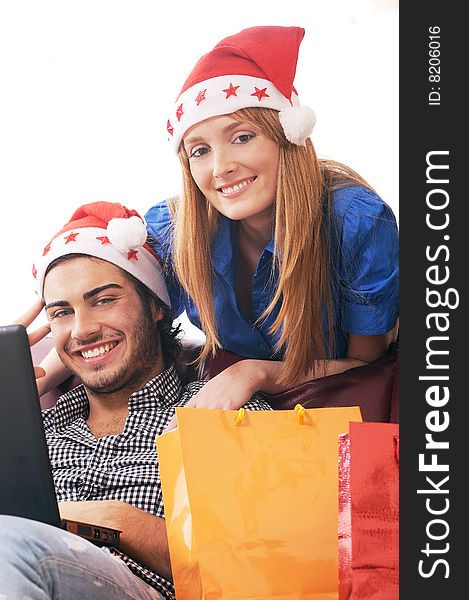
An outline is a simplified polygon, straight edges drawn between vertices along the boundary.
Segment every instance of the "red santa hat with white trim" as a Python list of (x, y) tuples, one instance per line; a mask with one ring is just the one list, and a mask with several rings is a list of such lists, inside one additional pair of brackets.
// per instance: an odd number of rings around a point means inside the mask
[(159, 258), (147, 242), (147, 232), (144, 220), (135, 210), (131, 210), (120, 204), (101, 201), (81, 206), (75, 211), (70, 219), (45, 247), (42, 255), (33, 266), (33, 274), (36, 279), (38, 293), (42, 296), (45, 276), (48, 267), (55, 259), (70, 254), (77, 253), (97, 257), (118, 266), (132, 275), (146, 286), (161, 300), (169, 306), (170, 302)]
[(306, 31), (301, 27), (259, 26), (246, 29), (221, 41), (198, 61), (183, 86), (167, 122), (169, 140), (176, 152), (185, 133), (194, 125), (210, 117), (229, 114), (246, 107), (264, 107), (277, 110), (286, 137), (291, 143), (304, 146), (307, 138), (311, 135), (315, 122), (315, 115), (311, 108), (300, 105), (297, 93), (293, 85), (296, 69), (300, 44)]

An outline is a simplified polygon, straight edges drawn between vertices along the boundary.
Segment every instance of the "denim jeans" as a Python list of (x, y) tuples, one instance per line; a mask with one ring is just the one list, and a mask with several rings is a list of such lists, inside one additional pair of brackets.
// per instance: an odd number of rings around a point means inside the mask
[(46, 524), (13, 516), (0, 515), (0, 600), (159, 600), (164, 597), (138, 577), (118, 558), (114, 556), (106, 549), (100, 548), (88, 541), (68, 532)]

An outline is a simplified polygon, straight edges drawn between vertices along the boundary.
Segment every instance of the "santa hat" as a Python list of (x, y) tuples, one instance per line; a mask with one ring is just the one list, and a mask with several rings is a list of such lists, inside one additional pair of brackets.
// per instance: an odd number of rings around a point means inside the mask
[(229, 114), (245, 107), (264, 107), (277, 110), (286, 137), (292, 144), (303, 145), (312, 132), (315, 122), (314, 112), (309, 107), (301, 106), (293, 83), (296, 70), (299, 49), (305, 30), (298, 27), (260, 26), (246, 29), (221, 41), (198, 61), (182, 88), (167, 123), (170, 142), (176, 152), (185, 133), (192, 126), (210, 117)]
[(165, 303), (170, 306), (170, 302), (159, 259), (147, 242), (147, 232), (144, 220), (135, 210), (130, 210), (120, 204), (101, 201), (81, 206), (75, 211), (70, 219), (45, 247), (42, 255), (33, 267), (33, 274), (36, 279), (38, 292), (42, 297), (45, 274), (48, 267), (55, 259), (69, 254), (78, 253), (96, 257), (107, 261), (123, 269), (140, 281)]

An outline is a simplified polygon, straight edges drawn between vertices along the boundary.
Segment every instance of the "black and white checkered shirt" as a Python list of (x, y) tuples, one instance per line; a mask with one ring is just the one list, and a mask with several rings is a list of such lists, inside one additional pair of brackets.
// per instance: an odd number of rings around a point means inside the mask
[[(152, 514), (164, 518), (164, 511), (159, 470), (155, 441), (157, 435), (161, 434), (174, 413), (174, 407), (183, 405), (202, 388), (205, 382), (195, 382), (183, 388), (175, 367), (170, 367), (133, 394), (129, 400), (129, 414), (122, 433), (96, 439), (86, 424), (89, 413), (89, 403), (84, 387), (81, 385), (61, 396), (54, 407), (43, 411), (44, 424), (58, 501), (113, 500), (123, 501)], [(157, 573), (114, 548), (110, 548), (112, 552), (123, 560), (134, 573), (156, 589), (166, 598), (174, 600), (173, 585)], [(259, 396), (254, 396), (244, 407), (256, 410), (271, 409)]]

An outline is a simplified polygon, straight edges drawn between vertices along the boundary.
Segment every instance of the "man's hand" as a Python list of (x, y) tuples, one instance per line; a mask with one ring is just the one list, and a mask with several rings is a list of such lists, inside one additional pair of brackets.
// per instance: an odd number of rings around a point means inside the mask
[[(14, 324), (18, 324), (22, 325), (26, 328), (30, 326), (40, 313), (44, 306), (44, 302), (42, 299), (38, 299), (31, 307), (31, 308), (18, 318), (14, 320)], [(47, 324), (40, 327), (32, 333), (28, 333), (29, 343), (32, 346), (37, 343), (47, 335), (50, 331), (50, 325)], [(36, 379), (43, 377), (45, 374), (45, 370), (41, 367), (34, 367), (35, 375)]]
[(120, 522), (123, 516), (121, 513), (131, 506), (123, 502), (106, 500), (108, 501), (65, 501), (59, 503), (59, 509), (61, 518), (83, 522), (121, 530)]
[(172, 580), (165, 521), (161, 518), (141, 510), (125, 502), (114, 500), (103, 500), (101, 501), (65, 501), (59, 503), (59, 510), (62, 518), (116, 529), (121, 531), (119, 549), (132, 558), (146, 565), (170, 581)]

